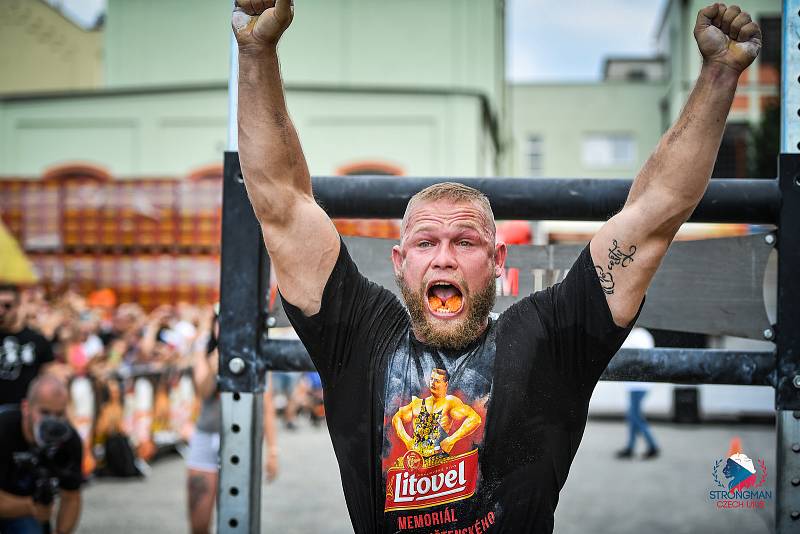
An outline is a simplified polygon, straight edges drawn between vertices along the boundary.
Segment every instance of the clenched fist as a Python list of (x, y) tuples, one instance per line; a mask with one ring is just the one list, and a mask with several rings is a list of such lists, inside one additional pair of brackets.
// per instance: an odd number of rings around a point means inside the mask
[(240, 48), (246, 48), (266, 46), (275, 46), (283, 33), (291, 23), (293, 16), (293, 0), (236, 0), (232, 18), (232, 27)]
[(751, 64), (757, 56), (760, 50), (762, 42), (762, 33), (757, 23), (753, 22), (750, 15), (736, 6), (729, 7), (722, 3), (716, 3), (702, 9), (698, 12), (694, 35), (705, 62), (717, 62), (741, 72)]

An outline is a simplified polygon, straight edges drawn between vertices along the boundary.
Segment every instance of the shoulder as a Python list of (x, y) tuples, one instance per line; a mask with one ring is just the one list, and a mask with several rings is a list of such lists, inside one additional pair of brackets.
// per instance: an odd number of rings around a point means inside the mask
[(63, 469), (59, 476), (59, 489), (72, 491), (79, 490), (83, 482), (82, 466), (83, 454), (83, 449), (81, 440), (74, 428), (70, 424), (71, 433), (70, 437), (59, 451), (55, 461), (62, 465)]
[(33, 341), (39, 344), (45, 344), (49, 345), (49, 341), (45, 338), (43, 334), (37, 330), (29, 327), (26, 327), (17, 334), (17, 336), (20, 341)]
[(343, 240), (340, 255), (334, 271), (323, 292), (322, 307), (329, 316), (334, 312), (332, 319), (352, 326), (356, 324), (370, 332), (374, 332), (376, 328), (382, 329), (394, 327), (407, 316), (406, 309), (395, 293), (383, 285), (369, 278), (361, 272)]
[(397, 302), (400, 306), (399, 300), (396, 295), (382, 284), (389, 282), (391, 280), (378, 277), (381, 283), (376, 282), (369, 276), (361, 271), (356, 261), (352, 256), (351, 251), (363, 259), (364, 254), (363, 245), (358, 245), (358, 241), (349, 244), (342, 238), (341, 243), (340, 254), (335, 267), (333, 271), (341, 277), (359, 278), (366, 292), (377, 297), (385, 303), (392, 303)]
[(598, 276), (591, 254), (589, 242), (577, 251), (577, 255), (568, 269), (561, 271), (556, 277), (557, 281), (549, 286), (534, 292), (522, 298), (510, 306), (500, 317), (499, 326), (513, 325), (513, 320), (523, 317), (537, 316), (548, 321), (555, 308), (580, 298), (589, 296), (594, 297), (598, 294), (603, 297), (601, 282)]
[(28, 345), (33, 344), (37, 357), (43, 357), (46, 361), (52, 358), (51, 357), (50, 353), (52, 345), (50, 340), (49, 340), (37, 330), (27, 327), (26, 327), (16, 335), (17, 341), (20, 345)]
[(70, 436), (67, 441), (66, 444), (72, 454), (77, 453), (79, 457), (82, 453), (82, 442), (80, 436), (75, 428), (70, 424)]
[(448, 395), (447, 394), (446, 399), (448, 403), (451, 407), (457, 407), (464, 404), (462, 400), (456, 396), (454, 395)]
[[(340, 242), (339, 255), (322, 292), (320, 309), (316, 314), (309, 316), (302, 315), (296, 307), (281, 293), (281, 298), (285, 308), (291, 319), (303, 320), (305, 318), (329, 318), (341, 323), (344, 318), (352, 320), (365, 314), (372, 315), (382, 308), (402, 308), (402, 305), (393, 293), (381, 285), (371, 280), (361, 273), (343, 238)], [(348, 308), (350, 313), (342, 314), (343, 308)], [(328, 317), (331, 313), (335, 317)]]
[(70, 430), (70, 434), (66, 441), (61, 448), (59, 452), (68, 458), (73, 465), (76, 461), (80, 465), (82, 457), (82, 450), (83, 448), (81, 439), (75, 428), (70, 424), (69, 426)]
[(4, 455), (9, 453), (9, 450), (14, 450), (24, 439), (22, 432), (22, 419), (21, 410), (15, 405), (2, 405), (0, 408), (0, 436), (3, 436), (0, 440), (0, 450), (5, 451)]
[(20, 426), (21, 422), (21, 410), (18, 405), (9, 404), (7, 405), (0, 405), (0, 434), (5, 435), (11, 426)]
[(496, 321), (498, 333), (502, 332), (504, 338), (509, 334), (508, 329), (513, 329), (514, 335), (535, 334), (537, 325), (541, 325), (542, 319), (550, 316), (553, 302), (553, 285), (519, 299), (502, 312)]

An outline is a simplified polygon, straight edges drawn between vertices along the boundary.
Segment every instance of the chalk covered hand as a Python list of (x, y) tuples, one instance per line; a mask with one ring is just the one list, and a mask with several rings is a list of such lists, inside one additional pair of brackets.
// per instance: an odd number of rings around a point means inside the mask
[(694, 35), (705, 63), (719, 63), (729, 67), (740, 73), (752, 63), (759, 53), (762, 42), (762, 35), (761, 30), (757, 23), (752, 21), (751, 16), (736, 6), (727, 6), (722, 3), (716, 3), (702, 9), (698, 12)]
[(291, 23), (293, 16), (293, 0), (236, 0), (232, 18), (232, 26), (240, 49), (255, 48), (261, 48), (267, 46), (275, 46), (283, 33)]

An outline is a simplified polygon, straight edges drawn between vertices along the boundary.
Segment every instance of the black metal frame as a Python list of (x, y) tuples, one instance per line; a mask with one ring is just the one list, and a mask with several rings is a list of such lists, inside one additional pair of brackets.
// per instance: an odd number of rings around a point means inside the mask
[[(489, 196), (496, 219), (604, 221), (622, 208), (632, 183), (630, 179), (603, 179), (499, 178), (454, 178), (453, 180), (480, 190)], [(316, 199), (332, 217), (372, 218), (401, 218), (411, 196), (425, 187), (446, 180), (442, 178), (399, 177), (391, 176), (350, 176), (346, 177), (313, 177), (313, 189)], [(780, 192), (777, 180), (751, 179), (716, 179), (711, 182), (705, 195), (691, 217), (690, 222), (744, 223), (759, 224), (777, 223), (780, 203)]]
[(779, 177), (781, 196), (777, 237), (778, 259), (778, 285), (776, 339), (777, 350), (776, 373), (776, 407), (777, 429), (776, 458), (777, 462), (776, 505), (776, 532), (783, 533), (800, 531), (800, 154), (781, 154), (779, 162)]
[(777, 363), (776, 410), (800, 410), (800, 154), (785, 154), (780, 157), (779, 171), (780, 175), (781, 203), (777, 234), (778, 262), (778, 297), (776, 339), (778, 359)]
[[(800, 526), (800, 452), (800, 413), (800, 230), (800, 155), (781, 155), (779, 180), (713, 180), (691, 221), (777, 224), (779, 253), (778, 320), (775, 326), (777, 351), (750, 352), (700, 349), (621, 350), (601, 378), (607, 380), (641, 380), (691, 384), (769, 385), (775, 388), (778, 432), (777, 532), (786, 533)], [(258, 530), (260, 499), (260, 432), (258, 417), (265, 370), (313, 370), (306, 351), (298, 341), (268, 339), (267, 303), (269, 264), (257, 223), (245, 191), (236, 153), (228, 152), (225, 159), (220, 336), (220, 380), (227, 419), (223, 419), (222, 469), (219, 496), (219, 532), (241, 532)], [(491, 200), (497, 219), (549, 219), (604, 220), (622, 208), (631, 180), (480, 179), (457, 179), (453, 180), (480, 188)], [(363, 176), (313, 178), (315, 196), (331, 217), (385, 218), (402, 216), (409, 198), (421, 188), (444, 179)], [(238, 420), (252, 421), (252, 439), (243, 442), (231, 433)], [(235, 468), (247, 455), (250, 471)], [(236, 455), (238, 464), (230, 461)]]

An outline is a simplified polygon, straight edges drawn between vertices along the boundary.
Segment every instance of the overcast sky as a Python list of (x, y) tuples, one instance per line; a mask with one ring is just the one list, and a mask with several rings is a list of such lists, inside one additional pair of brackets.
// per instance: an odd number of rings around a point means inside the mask
[[(657, 22), (667, 0), (507, 0), (508, 19), (507, 30), (507, 72), (510, 79), (515, 81), (596, 80), (600, 78), (603, 58), (610, 55), (649, 55), (655, 53), (654, 38)], [(47, 0), (53, 4), (60, 5), (85, 25), (90, 25), (104, 9), (106, 0)]]
[(610, 56), (651, 55), (655, 53), (655, 35), (656, 25), (665, 5), (666, 0), (507, 0), (507, 75), (513, 81), (576, 80), (597, 80), (601, 76), (603, 57)]

